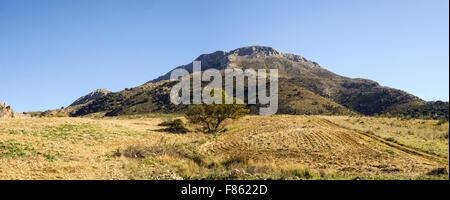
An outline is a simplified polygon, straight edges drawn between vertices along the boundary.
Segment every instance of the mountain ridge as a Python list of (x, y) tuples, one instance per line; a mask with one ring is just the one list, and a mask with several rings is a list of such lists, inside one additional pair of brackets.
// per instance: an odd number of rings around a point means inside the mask
[[(213, 69), (224, 70), (222, 69), (237, 67), (230, 63), (239, 57), (246, 56), (252, 58), (258, 58), (272, 56), (282, 56), (290, 60), (298, 62), (310, 62), (313, 66), (317, 67), (321, 67), (318, 63), (308, 60), (301, 56), (289, 53), (281, 53), (271, 47), (261, 46), (246, 46), (248, 47), (243, 47), (226, 52), (227, 51), (216, 51), (212, 53), (208, 54), (202, 54), (193, 61), (201, 61), (202, 65), (202, 71), (213, 68)], [(170, 80), (170, 74), (173, 70), (182, 68), (186, 70), (190, 73), (192, 73), (192, 62), (187, 64), (179, 66), (171, 70), (167, 73), (146, 83), (154, 83), (158, 82), (162, 80)]]

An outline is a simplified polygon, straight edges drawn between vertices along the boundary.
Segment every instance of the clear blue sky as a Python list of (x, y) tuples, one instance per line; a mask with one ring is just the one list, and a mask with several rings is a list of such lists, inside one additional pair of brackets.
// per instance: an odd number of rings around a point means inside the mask
[(257, 45), (271, 46), (281, 52), (298, 54), (317, 62), (331, 71), (345, 76), (368, 78), (387, 86), (404, 90), (426, 100), (449, 100), (449, 0), (344, 0), (264, 1), (260, 0), (220, 1), (203, 0), (199, 1), (164, 0), (159, 1), (115, 0), (102, 1), (72, 0), (0, 0), (0, 102), (8, 102), (16, 111), (43, 110), (67, 106), (77, 98), (95, 89), (102, 88), (117, 91), (137, 86), (155, 78), (175, 67), (190, 62), (202, 53), (209, 53), (219, 50), (230, 50), (244, 46)]

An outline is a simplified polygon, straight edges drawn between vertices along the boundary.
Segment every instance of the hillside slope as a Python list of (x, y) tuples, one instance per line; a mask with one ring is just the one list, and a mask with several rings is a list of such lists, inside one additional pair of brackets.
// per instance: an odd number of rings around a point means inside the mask
[[(70, 107), (67, 109), (73, 109), (72, 116), (80, 116), (98, 112), (106, 112), (106, 116), (112, 116), (132, 114), (139, 114), (155, 112), (166, 113), (180, 112), (187, 108), (187, 105), (175, 105), (170, 102), (170, 91), (175, 82), (165, 81), (161, 81), (156, 83), (148, 83), (138, 87), (115, 93), (111, 93), (88, 104), (75, 109)], [(318, 114), (341, 115), (356, 114), (356, 113), (328, 99), (315, 94), (308, 90), (290, 83), (285, 80), (279, 80), (279, 105), (278, 113), (291, 114)], [(248, 105), (253, 114), (259, 113), (258, 108), (262, 105)]]

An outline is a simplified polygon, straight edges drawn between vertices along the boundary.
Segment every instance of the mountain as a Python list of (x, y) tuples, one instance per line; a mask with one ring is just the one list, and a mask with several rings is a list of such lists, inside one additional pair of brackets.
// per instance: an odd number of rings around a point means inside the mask
[[(367, 115), (380, 114), (390, 112), (402, 113), (405, 109), (412, 106), (419, 107), (430, 104), (417, 97), (401, 90), (382, 86), (372, 80), (357, 78), (350, 78), (338, 75), (324, 68), (317, 63), (309, 60), (301, 56), (287, 53), (281, 53), (271, 47), (257, 46), (252, 46), (235, 49), (229, 52), (219, 51), (209, 54), (204, 54), (195, 59), (202, 62), (202, 70), (211, 69), (223, 70), (229, 68), (256, 69), (278, 69), (279, 75), (279, 108), (278, 113), (293, 114), (350, 114), (359, 113)], [(177, 112), (185, 109), (185, 105), (176, 106), (170, 103), (168, 94), (174, 83), (169, 81), (171, 71), (166, 74), (135, 88), (115, 93), (110, 93), (82, 106), (73, 113), (74, 117), (95, 112), (105, 112), (110, 116), (125, 114), (156, 112)], [(174, 69), (182, 68), (192, 73), (192, 62)], [(440, 111), (445, 113), (445, 105), (439, 107)], [(256, 106), (248, 106), (251, 108)]]
[[(214, 69), (238, 68), (267, 69), (274, 68), (278, 69), (280, 79), (283, 79), (293, 84), (309, 90), (323, 97), (328, 98), (346, 107), (366, 115), (378, 113), (388, 110), (391, 106), (413, 102), (419, 103), (424, 101), (403, 91), (387, 87), (380, 86), (377, 82), (365, 79), (354, 79), (341, 76), (331, 72), (322, 67), (317, 63), (294, 54), (280, 53), (271, 47), (255, 46), (241, 48), (228, 52), (218, 51), (214, 53), (201, 55), (196, 59), (202, 62), (202, 69), (216, 68)], [(169, 80), (170, 72), (150, 82), (157, 82), (163, 80)], [(192, 72), (192, 63), (175, 68), (182, 68)]]

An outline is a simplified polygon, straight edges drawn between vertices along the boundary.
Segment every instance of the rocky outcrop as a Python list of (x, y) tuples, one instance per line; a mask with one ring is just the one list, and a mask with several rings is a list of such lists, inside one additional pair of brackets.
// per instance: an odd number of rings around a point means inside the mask
[(14, 112), (12, 108), (7, 104), (3, 102), (0, 102), (0, 118), (13, 118), (14, 116)]

